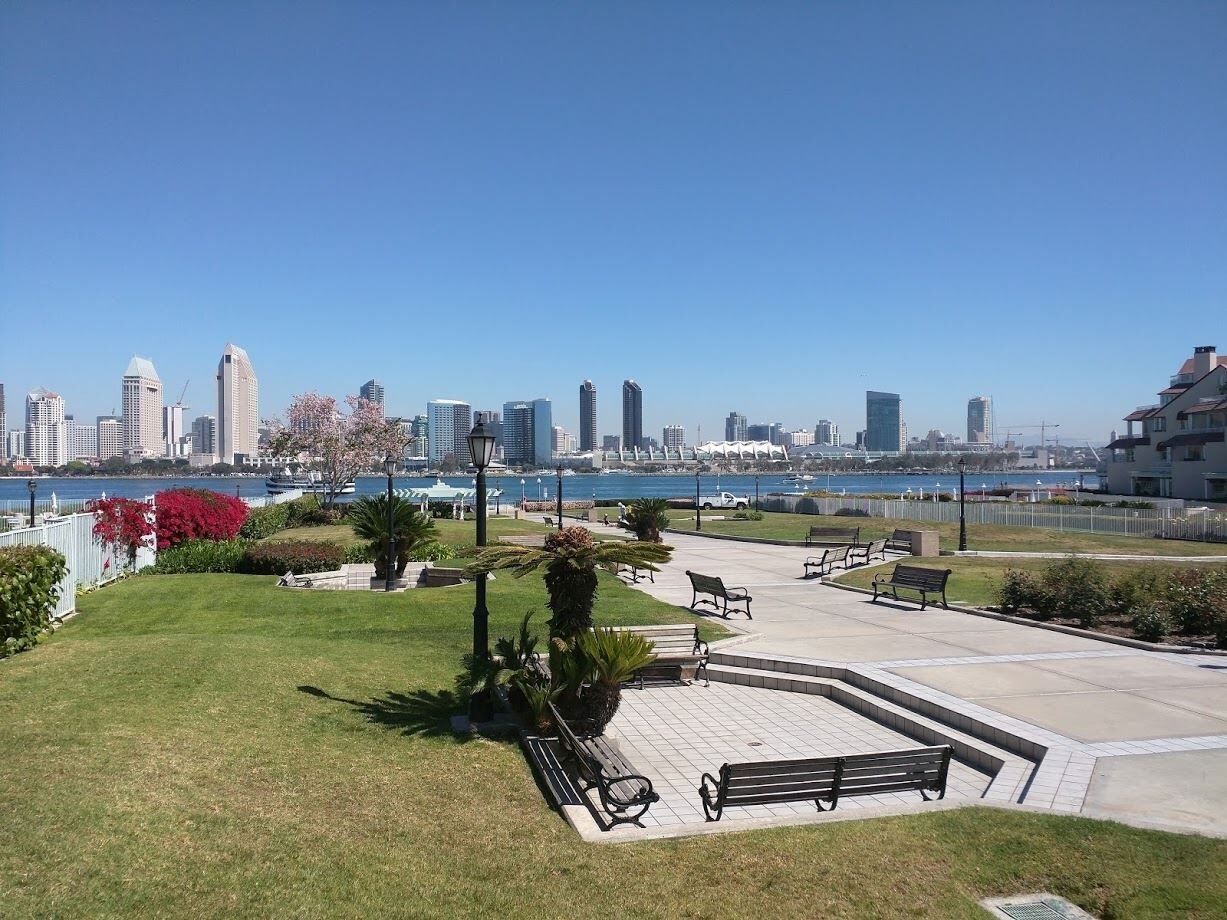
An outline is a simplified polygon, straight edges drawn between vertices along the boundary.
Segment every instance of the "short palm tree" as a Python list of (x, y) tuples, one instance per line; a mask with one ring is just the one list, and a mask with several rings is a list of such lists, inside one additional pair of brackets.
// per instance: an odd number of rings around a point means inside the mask
[[(388, 497), (383, 494), (361, 497), (351, 504), (347, 519), (357, 537), (368, 542), (374, 557), (376, 578), (386, 578), (388, 555)], [(435, 526), (431, 519), (419, 511), (408, 501), (394, 495), (392, 499), (392, 514), (396, 545), (395, 573), (398, 578), (403, 575), (413, 549), (423, 543), (435, 539)]]
[(660, 532), (669, 526), (670, 520), (667, 513), (668, 504), (664, 499), (643, 498), (633, 501), (627, 516), (628, 523), (640, 541), (657, 543), (661, 542)]
[(655, 659), (651, 643), (639, 634), (609, 629), (597, 629), (583, 633), (578, 639), (578, 650), (590, 667), (590, 683), (583, 691), (581, 705), (585, 715), (595, 723), (595, 731), (601, 732), (615, 714), (620, 704), (621, 685)]

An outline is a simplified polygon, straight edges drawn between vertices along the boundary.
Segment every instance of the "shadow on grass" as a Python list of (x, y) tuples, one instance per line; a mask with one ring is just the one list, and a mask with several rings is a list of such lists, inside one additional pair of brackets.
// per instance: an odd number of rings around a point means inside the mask
[(455, 694), (449, 690), (406, 693), (387, 691), (384, 696), (362, 701), (335, 696), (320, 688), (308, 685), (300, 685), (296, 689), (308, 695), (348, 705), (366, 717), (370, 722), (386, 728), (398, 730), (405, 735), (416, 737), (453, 737), (459, 742), (470, 740), (471, 734), (457, 735), (452, 731), (450, 720), (451, 716), (464, 710)]

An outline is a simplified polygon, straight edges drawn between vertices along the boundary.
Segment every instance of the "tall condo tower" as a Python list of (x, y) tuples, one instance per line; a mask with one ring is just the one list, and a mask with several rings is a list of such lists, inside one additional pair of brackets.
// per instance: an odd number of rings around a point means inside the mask
[(256, 456), (258, 449), (259, 410), (258, 405), (258, 381), (248, 355), (243, 348), (228, 343), (219, 362), (217, 378), (218, 391), (217, 406), (217, 448), (221, 462), (233, 464), (235, 455)]
[(70, 461), (69, 431), (65, 416), (63, 399), (57, 394), (41, 389), (27, 394), (26, 405), (26, 422), (25, 453), (30, 462), (36, 466), (59, 467)]
[(872, 451), (898, 452), (902, 450), (903, 440), (903, 431), (901, 415), (901, 399), (899, 394), (874, 391), (866, 391), (866, 424), (864, 449)]
[(978, 396), (969, 400), (967, 408), (967, 443), (991, 443), (993, 430), (992, 407), (991, 398), (986, 396)]
[(0, 382), (0, 458), (7, 458), (7, 450), (6, 435), (8, 430), (7, 425), (4, 384)]
[(814, 443), (820, 445), (839, 446), (840, 442), (839, 431), (838, 425), (827, 419), (820, 419), (817, 423), (814, 430)]
[(385, 408), (384, 393), (384, 386), (377, 380), (373, 378), (361, 385), (359, 392), (360, 397), (376, 404), (382, 412)]
[(103, 461), (116, 457), (123, 457), (123, 427), (121, 418), (109, 416), (98, 416), (96, 424), (98, 455), (99, 460)]
[(662, 436), (662, 444), (665, 449), (680, 449), (684, 447), (685, 443), (685, 427), (680, 425), (668, 425), (663, 427)]
[(628, 379), (623, 382), (622, 395), (623, 407), (622, 448), (628, 450), (638, 448), (643, 440), (642, 415), (642, 390), (639, 384), (632, 379)]
[(506, 402), (503, 408), (503, 441), (505, 462), (509, 465), (528, 465), (547, 466), (551, 462), (553, 450), (551, 400), (543, 398), (527, 401)]
[(450, 455), (460, 467), (470, 466), (472, 462), (466, 439), (471, 429), (472, 409), (470, 404), (463, 401), (447, 399), (436, 399), (427, 403), (427, 419), (429, 435), (429, 458), (432, 465), (437, 465)]
[(725, 421), (725, 440), (731, 442), (741, 442), (746, 440), (747, 436), (747, 421), (746, 416), (735, 411), (731, 411)]
[(122, 417), (125, 454), (131, 459), (155, 458), (163, 456), (163, 386), (151, 360), (134, 355), (129, 364), (122, 379)]
[(596, 449), (597, 427), (597, 389), (591, 380), (585, 380), (579, 387), (579, 406), (580, 426), (579, 451), (590, 451)]

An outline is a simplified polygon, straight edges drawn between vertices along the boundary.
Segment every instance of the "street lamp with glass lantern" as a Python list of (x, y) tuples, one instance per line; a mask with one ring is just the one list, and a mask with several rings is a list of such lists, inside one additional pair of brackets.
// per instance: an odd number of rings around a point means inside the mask
[(700, 472), (696, 469), (696, 532), (701, 531), (701, 509), (700, 486)]
[(525, 478), (521, 478), (520, 481), (522, 489), (522, 506), (526, 501), (526, 482)]
[(396, 561), (396, 547), (393, 484), (393, 479), (397, 463), (395, 456), (390, 451), (382, 462), (387, 478), (387, 494), (388, 554), (385, 573), (385, 592), (393, 591), (394, 584)]
[(960, 527), (959, 532), (959, 552), (967, 551), (967, 539), (965, 515), (965, 477), (966, 461), (964, 457), (960, 457), (958, 462), (959, 476), (959, 490), (960, 512), (959, 523)]
[[(492, 461), (495, 448), (495, 436), (485, 428), (484, 424), (478, 423), (466, 437), (470, 454), (477, 469), (476, 484), (476, 543), (479, 550), (486, 546), (486, 469)], [(486, 574), (481, 572), (475, 580), (476, 597), (473, 618), (473, 661), (475, 667), (479, 667), (489, 660), (488, 611), (486, 604)], [(469, 716), (472, 722), (489, 721), (493, 715), (492, 701), (489, 693), (478, 693), (471, 696)]]
[(539, 491), (539, 500), (544, 500), (544, 491), (541, 477), (537, 477), (536, 481), (538, 485)]
[(562, 486), (563, 467), (560, 462), (557, 468), (557, 493), (556, 497), (557, 507), (557, 529), (562, 531), (563, 527), (562, 514), (563, 509)]
[(759, 512), (759, 482), (760, 478), (759, 475), (755, 475), (755, 512)]
[(29, 493), (29, 527), (33, 528), (35, 525), (35, 509), (36, 493), (38, 484), (33, 478), (27, 481), (27, 486)]

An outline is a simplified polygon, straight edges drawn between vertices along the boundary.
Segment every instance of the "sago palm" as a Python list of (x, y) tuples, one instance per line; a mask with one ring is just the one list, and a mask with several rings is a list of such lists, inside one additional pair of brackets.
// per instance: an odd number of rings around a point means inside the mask
[(659, 543), (661, 539), (660, 532), (669, 526), (670, 520), (667, 513), (668, 504), (664, 499), (643, 498), (634, 500), (627, 515), (627, 521), (640, 541)]
[[(368, 542), (374, 557), (377, 578), (386, 578), (388, 551), (388, 497), (383, 494), (359, 498), (351, 504), (347, 520), (358, 538)], [(392, 514), (397, 556), (395, 570), (397, 577), (403, 575), (411, 553), (416, 546), (434, 538), (435, 526), (431, 519), (417, 510), (412, 503), (394, 495), (392, 499)]]
[(590, 669), (590, 683), (583, 691), (581, 702), (585, 715), (595, 723), (597, 732), (602, 731), (615, 714), (620, 703), (621, 684), (655, 660), (652, 644), (642, 636), (635, 633), (608, 629), (596, 629), (582, 634), (578, 640), (578, 651), (585, 659)]

